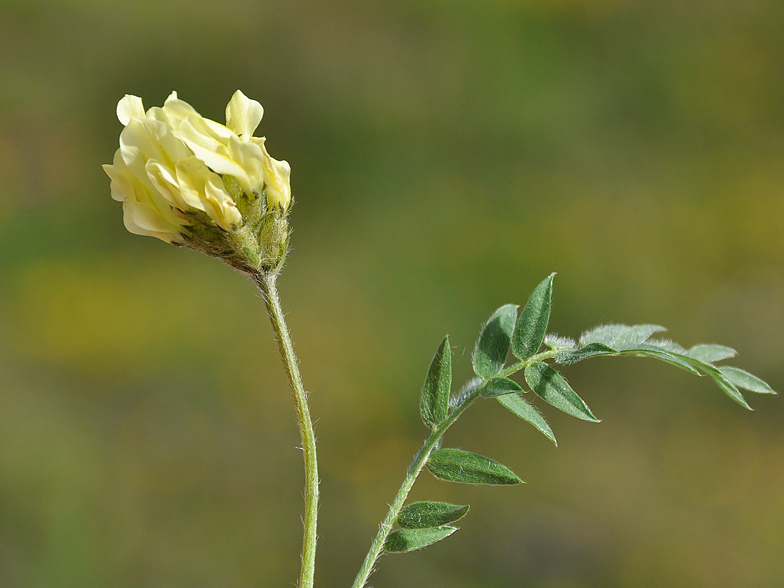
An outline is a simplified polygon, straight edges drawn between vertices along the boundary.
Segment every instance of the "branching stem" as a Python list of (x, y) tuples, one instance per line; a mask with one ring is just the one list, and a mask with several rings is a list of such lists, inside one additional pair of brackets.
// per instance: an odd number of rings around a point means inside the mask
[[(429, 457), (443, 435), (467, 408), (477, 399), (489, 380), (488, 379), (471, 391), (459, 405), (454, 408), (447, 418), (434, 429), (414, 458), (408, 469), (406, 476), (385, 517), (351, 588), (363, 588), (374, 569), (375, 563), (380, 556), (385, 542), (418, 476), (426, 464)], [(520, 361), (508, 367), (495, 377), (507, 377), (519, 371), (529, 365), (553, 356), (556, 352), (552, 351), (545, 351), (525, 360)]]

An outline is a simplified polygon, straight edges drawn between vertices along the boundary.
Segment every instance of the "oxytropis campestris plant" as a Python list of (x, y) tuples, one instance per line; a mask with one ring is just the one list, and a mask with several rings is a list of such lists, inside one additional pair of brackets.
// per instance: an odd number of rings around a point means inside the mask
[[(226, 125), (207, 119), (172, 92), (162, 107), (145, 110), (139, 97), (126, 96), (118, 103), (117, 114), (124, 127), (113, 163), (103, 167), (111, 179), (112, 198), (123, 202), (125, 227), (134, 234), (154, 236), (165, 242), (188, 247), (217, 258), (250, 277), (262, 293), (289, 381), (304, 451), (305, 473), (305, 514), (300, 588), (312, 588), (314, 581), (318, 504), (318, 472), (315, 440), (307, 400), (275, 283), (284, 265), (289, 243), (288, 215), (292, 204), (289, 163), (273, 159), (266, 151), (264, 138), (252, 136), (264, 113), (260, 104), (237, 91), (226, 107)], [(657, 325), (604, 325), (584, 333), (577, 340), (548, 334), (554, 273), (536, 287), (521, 311), (512, 303), (500, 307), (482, 328), (471, 360), (476, 377), (453, 393), (449, 338), (445, 336), (434, 356), (421, 392), (420, 412), (430, 434), (417, 452), (359, 571), (352, 588), (363, 588), (381, 554), (417, 550), (450, 536), (470, 507), (430, 501), (405, 504), (418, 475), (426, 468), (438, 479), (462, 483), (504, 485), (521, 483), (519, 476), (493, 459), (459, 449), (441, 447), (443, 435), (472, 404), (483, 399), (494, 399), (556, 443), (553, 431), (529, 398), (538, 398), (568, 414), (587, 421), (599, 421), (552, 364), (570, 364), (598, 356), (643, 356), (658, 359), (697, 375), (707, 375), (734, 401), (749, 409), (740, 389), (760, 393), (775, 393), (766, 382), (739, 368), (716, 364), (737, 355), (733, 349), (716, 344), (697, 345), (687, 349), (671, 341), (651, 337), (666, 329)], [(521, 372), (521, 383), (511, 378)]]

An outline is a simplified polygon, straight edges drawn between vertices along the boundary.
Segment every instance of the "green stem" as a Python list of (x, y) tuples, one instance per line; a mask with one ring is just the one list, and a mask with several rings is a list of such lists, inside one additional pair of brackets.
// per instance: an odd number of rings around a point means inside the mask
[(416, 455), (408, 469), (407, 474), (381, 525), (377, 534), (351, 588), (363, 588), (374, 568), (375, 563), (381, 554), (385, 542), (394, 524), (401, 509), (419, 474), (424, 467), (430, 455), (447, 429), (453, 424), (462, 413), (478, 396), (483, 386), (479, 386), (432, 432)]
[(553, 350), (544, 351), (536, 354), (528, 359), (522, 360), (509, 366), (493, 377), (508, 377), (530, 365), (551, 358), (564, 350), (553, 349)]
[[(351, 588), (363, 588), (374, 569), (375, 563), (380, 556), (385, 542), (418, 476), (426, 464), (429, 457), (443, 435), (459, 417), (479, 396), (481, 391), (489, 383), (487, 379), (471, 391), (442, 423), (434, 429), (414, 458), (409, 468), (406, 476), (381, 525), (377, 534)], [(521, 360), (500, 372), (496, 377), (507, 377), (534, 363), (554, 356), (559, 351), (551, 350), (539, 353), (525, 360)]]
[(296, 409), (296, 414), (301, 436), (305, 469), (305, 506), (302, 560), (299, 588), (313, 588), (317, 535), (318, 493), (318, 472), (315, 436), (307, 402), (307, 395), (304, 389), (298, 367), (298, 363), (280, 303), (278, 292), (276, 287), (277, 271), (273, 270), (253, 276), (263, 295), (272, 326), (276, 336), (284, 366), (289, 382)]

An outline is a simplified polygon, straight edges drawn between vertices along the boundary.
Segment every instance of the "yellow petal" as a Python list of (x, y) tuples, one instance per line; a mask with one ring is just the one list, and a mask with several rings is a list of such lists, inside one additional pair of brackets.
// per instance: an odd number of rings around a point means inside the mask
[(274, 159), (267, 153), (266, 148), (262, 145), (264, 156), (265, 170), (264, 179), (266, 186), (265, 190), (267, 197), (268, 208), (280, 207), (284, 211), (288, 209), (291, 203), (290, 173), (291, 173), (290, 165), (285, 160), (279, 161)]
[(117, 109), (117, 114), (118, 118), (125, 127), (133, 117), (145, 118), (145, 114), (143, 106), (142, 99), (136, 96), (130, 95), (126, 95), (118, 102)]
[(142, 119), (133, 118), (120, 135), (120, 148), (123, 159), (136, 177), (146, 177), (145, 167), (147, 160), (152, 159), (159, 161), (168, 167), (173, 168), (176, 161), (191, 156), (190, 152), (183, 142), (174, 136), (170, 127), (163, 122), (147, 118)]
[(187, 204), (183, 200), (178, 182), (174, 171), (168, 168), (155, 160), (148, 160), (145, 166), (147, 177), (152, 185), (163, 198), (171, 205), (184, 211), (188, 209)]
[(264, 183), (264, 156), (263, 149), (254, 143), (246, 143), (234, 136), (229, 139), (228, 153), (229, 157), (241, 168), (243, 173), (235, 176), (246, 194), (260, 194)]
[(242, 224), (242, 218), (233, 200), (224, 188), (222, 178), (208, 169), (206, 165), (194, 156), (177, 163), (177, 179), (182, 199), (191, 207), (204, 212), (221, 227), (228, 231), (234, 230)]
[(166, 100), (164, 104), (163, 109), (169, 117), (172, 125), (176, 129), (179, 125), (181, 121), (190, 116), (201, 118), (201, 116), (191, 105), (184, 101), (177, 98), (176, 92), (173, 92)]
[(242, 216), (233, 201), (223, 187), (222, 182), (219, 185), (216, 181), (212, 180), (205, 185), (205, 200), (210, 203), (213, 211), (210, 215), (221, 227), (228, 231), (232, 231), (237, 229), (242, 226), (243, 222)]
[(124, 223), (127, 230), (132, 233), (147, 236), (153, 236), (169, 243), (175, 242), (179, 243), (183, 242), (183, 238), (176, 226), (169, 223), (149, 204), (127, 200), (123, 203), (124, 217)]
[(133, 197), (133, 183), (131, 175), (121, 156), (119, 148), (115, 153), (113, 165), (104, 164), (102, 167), (111, 180), (111, 195), (114, 200), (121, 202), (130, 197)]
[(201, 121), (192, 117), (189, 117), (181, 123), (176, 135), (189, 147), (192, 152), (214, 172), (220, 174), (227, 174), (237, 178), (244, 190), (248, 189), (250, 182), (247, 174), (241, 165), (230, 156), (228, 148), (222, 141), (220, 137), (216, 137), (214, 133), (210, 132), (210, 128)]
[(239, 90), (237, 90), (228, 104), (226, 110), (226, 126), (234, 132), (242, 141), (249, 142), (263, 115), (263, 108), (259, 102), (249, 99)]

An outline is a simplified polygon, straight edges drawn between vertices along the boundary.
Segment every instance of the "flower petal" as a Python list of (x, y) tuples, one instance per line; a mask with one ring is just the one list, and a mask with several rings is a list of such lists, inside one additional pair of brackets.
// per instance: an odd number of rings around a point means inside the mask
[(134, 95), (125, 95), (118, 103), (116, 112), (119, 120), (125, 127), (133, 117), (145, 118), (145, 114), (141, 97), (133, 96)]
[(269, 208), (278, 207), (285, 211), (289, 208), (291, 201), (290, 174), (291, 172), (290, 165), (284, 160), (280, 161), (276, 160), (269, 156), (263, 144), (265, 171), (264, 179), (266, 186), (265, 190), (267, 197), (267, 203)]
[(175, 137), (168, 125), (160, 121), (146, 118), (142, 119), (133, 118), (120, 135), (120, 148), (123, 159), (136, 177), (146, 177), (145, 164), (150, 159), (156, 160), (173, 169), (175, 161), (191, 156), (191, 153), (182, 141)]
[(228, 231), (234, 230), (242, 224), (242, 218), (233, 200), (226, 191), (221, 178), (210, 170), (204, 163), (194, 156), (178, 162), (176, 172), (182, 199), (193, 208), (204, 212), (221, 227)]
[(111, 195), (114, 200), (121, 202), (128, 198), (133, 196), (133, 192), (132, 177), (125, 164), (121, 156), (120, 149), (115, 152), (114, 160), (112, 165), (106, 164), (102, 166), (105, 172), (111, 178)]
[(134, 234), (156, 237), (168, 243), (180, 243), (185, 241), (175, 225), (168, 223), (155, 208), (146, 203), (134, 202), (130, 200), (126, 200), (123, 204), (124, 218), (124, 223), (127, 230)]
[(264, 155), (263, 148), (255, 143), (246, 143), (234, 136), (229, 139), (228, 153), (230, 158), (234, 162), (241, 168), (243, 173), (239, 175), (234, 174), (241, 186), (244, 192), (249, 195), (261, 193), (265, 178), (264, 169)]
[(176, 92), (173, 92), (166, 100), (163, 107), (171, 122), (173, 128), (178, 128), (181, 121), (191, 116), (202, 118), (201, 116), (191, 105), (184, 101), (177, 98)]
[(228, 104), (226, 110), (226, 126), (230, 129), (244, 142), (248, 142), (259, 124), (263, 116), (263, 108), (259, 102), (249, 99), (239, 90), (237, 90)]
[(152, 185), (156, 190), (170, 205), (185, 211), (189, 208), (188, 204), (183, 200), (180, 188), (174, 171), (166, 167), (156, 160), (148, 160), (145, 166), (147, 177)]
[(223, 228), (228, 231), (232, 231), (242, 226), (243, 222), (242, 216), (235, 204), (223, 187), (219, 177), (215, 176), (219, 181), (211, 179), (205, 184), (205, 199), (212, 205), (214, 213), (210, 216)]

